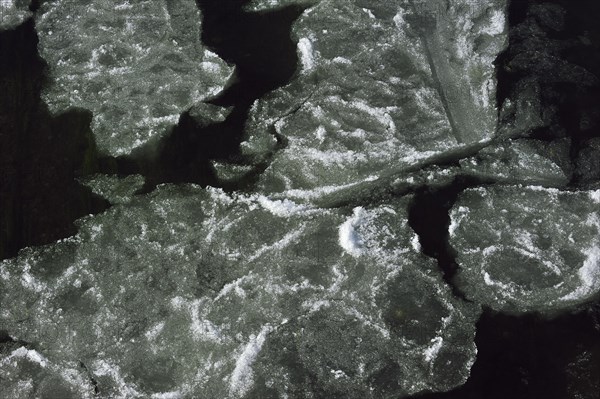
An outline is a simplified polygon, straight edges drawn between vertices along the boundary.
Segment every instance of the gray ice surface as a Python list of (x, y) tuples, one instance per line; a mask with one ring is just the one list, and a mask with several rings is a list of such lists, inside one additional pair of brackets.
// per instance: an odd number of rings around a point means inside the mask
[(92, 128), (99, 149), (103, 154), (115, 156), (126, 154), (150, 142), (157, 142), (177, 123), (182, 112), (221, 91), (232, 73), (232, 68), (215, 54), (204, 47), (200, 41), (201, 16), (194, 0), (178, 0), (108, 1), (61, 0), (44, 2), (36, 16), (40, 53), (49, 65), (51, 83), (44, 89), (43, 98), (52, 112), (59, 113), (75, 107), (87, 109), (93, 113)]
[(0, 0), (0, 31), (12, 29), (23, 23), (26, 19), (32, 16), (32, 14), (29, 10), (30, 0)]
[(242, 145), (242, 151), (257, 162), (273, 148), (272, 129), (287, 140), (287, 147), (278, 152), (260, 182), (260, 187), (267, 192), (279, 192), (296, 197), (321, 195), (325, 186), (330, 191), (367, 181), (387, 171), (400, 170), (441, 153), (487, 142), (495, 136), (497, 120), (495, 68), (493, 62), (506, 45), (505, 1), (477, 2), (463, 0), (451, 2), (447, 8), (446, 2), (327, 0), (307, 9), (294, 25), (293, 34), (298, 43), (300, 69), (291, 83), (257, 101), (251, 112), (247, 139)]
[(457, 252), (460, 269), (457, 279), (457, 284), (469, 298), (494, 309), (512, 312), (538, 311), (551, 313), (574, 306), (592, 298), (600, 292), (600, 190), (584, 192), (570, 192), (533, 186), (497, 186), (489, 188), (473, 188), (462, 193), (451, 212), (450, 243)]
[(407, 225), (407, 198), (376, 207), (356, 208), (349, 214), (299, 205), (289, 201), (274, 201), (259, 195), (227, 195), (222, 190), (191, 187), (160, 186), (155, 192), (81, 221), (78, 235), (50, 246), (23, 250), (19, 257), (0, 263), (0, 324), (19, 340), (34, 343), (34, 350), (21, 347), (0, 356), (0, 368), (6, 377), (1, 389), (10, 392), (29, 381), (28, 391), (41, 396), (63, 389), (66, 398), (92, 397), (91, 376), (97, 383), (103, 398), (194, 397), (234, 398), (251, 397), (309, 397), (321, 390), (329, 395), (357, 398), (401, 397), (426, 390), (445, 391), (465, 382), (475, 357), (474, 334), (479, 307), (455, 298), (437, 270), (434, 261), (420, 253), (418, 239)]
[[(528, 137), (530, 131), (545, 125), (536, 82), (524, 82), (517, 97), (497, 108), (494, 60), (507, 44), (506, 1), (324, 0), (312, 2), (292, 28), (301, 66), (289, 84), (255, 101), (236, 162), (210, 160), (217, 179), (228, 186), (257, 174), (258, 182), (243, 193), (188, 185), (163, 185), (147, 195), (136, 194), (145, 182), (143, 176), (94, 175), (80, 181), (115, 205), (103, 213), (78, 220), (79, 233), (51, 245), (23, 249), (16, 258), (0, 262), (0, 330), (14, 338), (0, 347), (0, 397), (121, 398), (366, 398), (399, 398), (426, 391), (446, 391), (465, 383), (475, 358), (474, 327), (483, 305), (508, 313), (567, 311), (595, 297), (600, 290), (600, 190), (567, 191), (572, 171), (569, 139), (548, 143)], [(40, 53), (49, 65), (51, 82), (42, 95), (54, 114), (77, 106), (93, 112), (92, 128), (102, 154), (123, 155), (164, 138), (186, 110), (202, 128), (225, 120), (231, 110), (204, 102), (223, 88), (232, 69), (200, 43), (201, 16), (193, 0), (117, 2), (61, 0), (44, 3), (36, 17)], [(408, 225), (408, 210), (413, 191), (438, 189), (462, 177), (481, 180), (480, 187), (464, 190), (452, 208), (449, 235), (460, 268), (454, 283), (470, 302), (455, 295), (433, 259), (422, 254), (419, 238)], [(284, 0), (255, 0), (246, 7), (262, 11), (307, 2)], [(594, 145), (579, 158), (578, 170), (593, 181)]]

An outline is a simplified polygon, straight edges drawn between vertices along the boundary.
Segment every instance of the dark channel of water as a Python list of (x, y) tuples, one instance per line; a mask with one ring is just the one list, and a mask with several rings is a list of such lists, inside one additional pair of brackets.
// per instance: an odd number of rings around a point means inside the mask
[[(204, 15), (202, 40), (223, 58), (236, 66), (236, 77), (230, 86), (212, 102), (217, 105), (234, 107), (227, 121), (203, 126), (184, 112), (177, 126), (162, 144), (158, 157), (102, 158), (97, 154), (89, 126), (91, 115), (83, 110), (74, 110), (56, 117), (50, 116), (39, 96), (45, 77), (46, 66), (37, 53), (37, 36), (31, 20), (12, 30), (0, 32), (0, 184), (0, 259), (11, 257), (25, 246), (49, 243), (75, 233), (73, 221), (86, 214), (101, 212), (108, 204), (77, 183), (74, 178), (102, 171), (121, 174), (142, 173), (148, 179), (147, 191), (162, 182), (193, 182), (201, 184), (217, 184), (208, 160), (234, 158), (249, 108), (254, 100), (289, 81), (298, 67), (295, 45), (290, 37), (290, 26), (303, 10), (295, 6), (267, 13), (251, 13), (241, 10), (246, 0), (196, 0)], [(498, 60), (499, 103), (516, 95), (521, 79), (535, 79), (541, 86), (544, 107), (551, 111), (549, 126), (533, 133), (540, 140), (570, 139), (574, 187), (600, 180), (600, 152), (589, 146), (600, 134), (600, 88), (594, 79), (583, 82), (571, 66), (581, 67), (600, 78), (600, 2), (596, 0), (511, 0), (509, 9), (510, 47)], [(451, 392), (420, 395), (420, 399), (600, 399), (600, 304), (592, 305), (549, 320), (538, 315), (512, 316), (486, 310), (477, 325), (478, 356), (467, 384)], [(411, 225), (418, 232), (425, 253), (437, 259), (449, 285), (458, 266), (447, 240), (448, 211), (457, 196), (470, 183), (458, 180), (444, 189), (418, 191), (411, 213)], [(0, 345), (17, 345), (0, 331)], [(36, 9), (41, 1), (35, 0), (32, 7)]]

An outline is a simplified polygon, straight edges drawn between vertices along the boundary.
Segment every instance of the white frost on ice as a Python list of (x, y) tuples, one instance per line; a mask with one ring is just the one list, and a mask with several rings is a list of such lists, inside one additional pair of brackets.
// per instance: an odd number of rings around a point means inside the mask
[(451, 214), (451, 222), (449, 226), (449, 233), (450, 237), (454, 237), (457, 229), (459, 226), (462, 220), (468, 215), (469, 211), (468, 207), (460, 206), (457, 210), (453, 210)]
[(240, 284), (245, 282), (250, 281), (254, 278), (251, 272), (248, 274), (243, 276), (231, 282), (224, 285), (216, 296), (214, 297), (213, 302), (216, 302), (227, 295), (233, 291), (240, 297), (245, 297), (245, 292)]
[(497, 281), (491, 278), (491, 277), (487, 271), (483, 271), (483, 276), (485, 284), (489, 286), (495, 286), (499, 287), (504, 290), (504, 294), (508, 295), (509, 293), (513, 291), (513, 290), (510, 286), (510, 285)]
[(353, 211), (353, 216), (347, 220), (341, 225), (339, 227), (339, 245), (349, 254), (354, 257), (357, 257), (361, 255), (363, 251), (363, 243), (361, 238), (355, 229), (364, 219), (365, 210), (361, 207), (356, 207)]
[(4, 263), (0, 263), (0, 278), (2, 278), (4, 280), (8, 281), (10, 277), (10, 274), (7, 269), (5, 264)]
[(300, 226), (298, 229), (286, 234), (286, 235), (276, 242), (272, 244), (268, 244), (261, 247), (253, 254), (249, 256), (247, 261), (251, 262), (260, 257), (265, 253), (275, 250), (281, 250), (288, 246), (295, 241), (301, 236), (304, 231), (304, 226)]
[(333, 376), (335, 379), (346, 378), (348, 377), (344, 371), (342, 370), (337, 370), (331, 369), (330, 372)]
[(196, 311), (195, 313), (192, 313), (192, 323), (190, 327), (193, 336), (195, 340), (202, 341), (220, 343), (222, 335), (220, 328), (210, 321), (205, 319), (201, 319)]
[(490, 35), (497, 35), (503, 33), (505, 28), (506, 22), (505, 13), (500, 10), (494, 10), (494, 11), (491, 17), (490, 25), (486, 27), (487, 28), (482, 31)]
[(442, 347), (443, 343), (443, 338), (439, 336), (434, 338), (431, 341), (431, 345), (427, 348), (424, 351), (424, 356), (426, 361), (429, 362), (434, 361)]
[(23, 287), (36, 292), (41, 292), (45, 287), (45, 285), (39, 281), (30, 273), (31, 269), (31, 265), (27, 262), (24, 267), (21, 277), (21, 283)]
[[(596, 292), (600, 291), (600, 239), (595, 242), (595, 244), (582, 252), (586, 257), (586, 258), (582, 266), (578, 271), (578, 276), (581, 282), (581, 284), (576, 290), (560, 299), (565, 300), (578, 300), (589, 296)], [(596, 226), (600, 231), (600, 218), (595, 214), (588, 220), (588, 224)]]
[(163, 321), (158, 323), (150, 329), (145, 333), (146, 338), (151, 341), (152, 340), (156, 339), (159, 334), (161, 333), (165, 326), (165, 322)]
[(329, 300), (325, 299), (319, 299), (317, 300), (308, 300), (303, 302), (301, 306), (303, 309), (307, 309), (309, 314), (314, 313), (318, 311), (322, 308), (327, 308), (331, 307), (331, 303)]
[(420, 237), (416, 234), (414, 234), (411, 240), (411, 245), (412, 247), (415, 252), (421, 252), (421, 246), (419, 238)]
[(48, 363), (47, 359), (35, 350), (30, 350), (22, 346), (12, 352), (7, 358), (2, 360), (2, 363), (6, 363), (12, 359), (17, 358), (24, 358), (43, 367), (46, 367)]
[(299, 205), (292, 201), (288, 199), (278, 200), (272, 200), (264, 196), (258, 196), (258, 203), (265, 209), (272, 213), (273, 215), (281, 217), (287, 217), (296, 214), (301, 213), (309, 209), (308, 207), (303, 205)]
[(561, 192), (558, 188), (545, 187), (537, 185), (529, 185), (525, 186), (519, 186), (532, 191), (543, 192), (553, 195), (557, 195)]
[(173, 391), (169, 392), (155, 393), (150, 397), (153, 399), (179, 399), (183, 397), (182, 393), (179, 391)]
[(230, 394), (236, 397), (240, 397), (244, 396), (254, 383), (252, 366), (260, 352), (268, 334), (272, 331), (272, 327), (267, 325), (263, 326), (259, 334), (250, 338), (249, 342), (245, 345), (244, 349), (236, 362), (236, 364), (230, 379)]
[(140, 397), (141, 395), (133, 385), (126, 382), (122, 376), (119, 366), (109, 363), (103, 359), (95, 360), (92, 365), (93, 374), (96, 376), (107, 376), (113, 379), (118, 387), (119, 395), (114, 398), (129, 398)]
[(307, 38), (301, 38), (298, 42), (298, 49), (300, 53), (300, 57), (303, 67), (303, 71), (309, 71), (313, 69), (315, 64), (313, 47), (311, 41)]

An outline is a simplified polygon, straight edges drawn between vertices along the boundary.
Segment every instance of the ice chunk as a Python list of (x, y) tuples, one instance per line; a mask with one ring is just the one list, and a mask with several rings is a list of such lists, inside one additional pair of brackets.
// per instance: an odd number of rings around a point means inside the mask
[[(455, 298), (432, 261), (413, 248), (414, 235), (407, 223), (408, 198), (381, 205), (361, 208), (352, 215), (339, 210), (325, 210), (257, 195), (230, 195), (218, 189), (203, 190), (195, 186), (159, 186), (157, 190), (80, 221), (78, 235), (51, 246), (23, 250), (17, 258), (0, 262), (0, 325), (18, 339), (36, 343), (36, 353), (30, 355), (63, 374), (71, 371), (73, 358), (82, 361), (104, 396), (119, 398), (153, 397), (209, 397), (213, 398), (292, 397), (326, 394), (330, 397), (405, 396), (428, 390), (445, 391), (465, 382), (475, 355), (474, 334), (479, 307)], [(338, 243), (344, 225), (349, 225), (361, 251), (349, 254)], [(24, 383), (37, 377), (24, 370), (15, 370), (12, 379)], [(73, 396), (87, 397), (90, 383), (82, 383)], [(5, 353), (0, 355), (0, 363), (10, 361)], [(49, 387), (35, 389), (43, 396)]]
[(6, 30), (14, 28), (23, 22), (32, 15), (29, 9), (30, 1), (26, 0), (0, 0), (0, 30)]
[(85, 108), (93, 113), (92, 127), (100, 152), (113, 156), (126, 154), (150, 141), (156, 141), (178, 122), (181, 113), (196, 104), (220, 91), (233, 70), (215, 54), (207, 50), (200, 42), (201, 16), (193, 0), (93, 2), (77, 0), (61, 0), (43, 3), (35, 18), (40, 41), (39, 47), (42, 57), (49, 63), (51, 83), (41, 94), (51, 111), (57, 113), (73, 107)]
[(295, 190), (313, 190), (317, 195), (319, 187), (342, 187), (363, 182), (373, 175), (377, 176), (408, 167), (438, 154), (478, 144), (494, 137), (497, 121), (495, 94), (494, 60), (506, 44), (505, 1), (475, 2), (464, 0), (450, 2), (432, 1), (369, 2), (358, 0), (321, 1), (305, 11), (294, 25), (293, 32), (298, 42), (299, 72), (290, 84), (257, 101), (250, 114), (248, 142), (260, 142), (256, 137), (270, 136), (273, 130), (286, 140), (286, 147), (277, 153), (259, 184), (263, 191), (291, 193)]
[(452, 211), (450, 242), (457, 252), (460, 269), (456, 282), (469, 298), (496, 309), (513, 312), (536, 311), (553, 312), (584, 302), (600, 292), (600, 208), (591, 199), (595, 192), (570, 192), (534, 187), (499, 186), (489, 188), (469, 189), (460, 196)]

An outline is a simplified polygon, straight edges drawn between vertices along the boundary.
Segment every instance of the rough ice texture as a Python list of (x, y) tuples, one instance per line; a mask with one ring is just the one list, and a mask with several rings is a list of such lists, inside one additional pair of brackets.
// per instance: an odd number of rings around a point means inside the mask
[[(103, 214), (79, 220), (79, 234), (45, 247), (25, 249), (17, 258), (0, 262), (0, 329), (8, 331), (15, 341), (2, 343), (0, 354), (0, 397), (115, 398), (362, 398), (403, 397), (425, 391), (445, 391), (464, 383), (475, 357), (474, 332), (480, 304), (507, 312), (556, 311), (587, 301), (600, 291), (600, 190), (575, 193), (537, 187), (498, 186), (465, 191), (452, 210), (449, 234), (461, 267), (456, 283), (472, 303), (456, 298), (442, 280), (433, 260), (422, 255), (418, 237), (407, 227), (408, 198), (349, 208), (323, 209), (306, 203), (345, 189), (347, 198), (372, 198), (371, 186), (395, 192), (450, 183), (459, 173), (495, 181), (564, 186), (568, 177), (569, 142), (545, 144), (529, 139), (503, 139), (542, 124), (534, 86), (515, 103), (505, 102), (502, 112), (513, 120), (497, 143), (494, 69), (492, 62), (506, 44), (504, 1), (322, 0), (304, 13), (294, 27), (301, 69), (291, 83), (254, 104), (239, 163), (212, 162), (215, 175), (224, 183), (233, 183), (254, 172), (253, 166), (273, 161), (258, 183), (259, 194), (233, 194), (190, 186), (161, 186), (152, 194), (135, 196), (144, 178), (96, 175), (84, 183), (116, 205)], [(44, 2), (37, 18), (41, 53), (50, 65), (52, 85), (44, 89), (44, 98), (54, 113), (78, 106), (94, 112), (93, 129), (102, 151), (113, 155), (124, 154), (162, 135), (187, 108), (200, 127), (226, 119), (229, 109), (200, 102), (220, 89), (231, 70), (199, 44), (200, 15), (191, 0), (128, 3), (70, 1)], [(256, 0), (247, 7), (259, 10), (306, 2), (287, 0)], [(460, 161), (452, 166), (422, 166), (418, 162), (442, 154)]]
[(30, 0), (0, 0), (0, 30), (6, 30), (14, 28), (25, 21), (28, 18), (33, 14), (29, 11)]
[(495, 134), (497, 121), (495, 99), (496, 84), (493, 61), (506, 45), (506, 33), (504, 15), (505, 2), (437, 1), (430, 2), (401, 0), (393, 2), (349, 0), (327, 0), (307, 9), (294, 25), (293, 32), (298, 44), (298, 52), (301, 68), (290, 84), (257, 101), (250, 113), (248, 142), (262, 145), (243, 145), (247, 155), (258, 164), (276, 143), (260, 136), (269, 136), (273, 129), (287, 140), (286, 148), (278, 152), (259, 183), (262, 190), (269, 192), (290, 192), (294, 190), (312, 190), (326, 186), (339, 187), (364, 181), (370, 177), (406, 167), (431, 156), (491, 139)]
[(576, 305), (592, 298), (600, 292), (600, 206), (589, 199), (597, 192), (566, 192), (538, 187), (499, 186), (490, 188), (469, 189), (460, 196), (451, 213), (450, 243), (457, 252), (460, 269), (456, 282), (469, 298), (495, 309), (513, 312), (536, 311), (555, 311)]
[(193, 0), (125, 1), (107, 1), (62, 0), (43, 3), (36, 17), (40, 53), (50, 67), (51, 84), (45, 88), (42, 95), (50, 110), (57, 113), (76, 106), (93, 112), (92, 128), (100, 151), (113, 156), (126, 154), (150, 141), (158, 140), (172, 127), (177, 124), (181, 113), (195, 104), (220, 92), (232, 71), (217, 55), (204, 48), (200, 41), (201, 16)]
[(82, 184), (88, 187), (96, 194), (107, 200), (113, 204), (129, 202), (137, 191), (141, 190), (145, 181), (144, 177), (140, 175), (132, 175), (121, 177), (114, 175), (97, 174), (80, 180)]
[(8, 352), (0, 352), (0, 374), (2, 378), (2, 384), (0, 384), (0, 397), (14, 399), (26, 399), (42, 397), (47, 398), (73, 398), (90, 399), (95, 397), (93, 386), (84, 368), (75, 360), (59, 363), (52, 362), (36, 350), (20, 346), (13, 345)]
[[(407, 224), (406, 208), (409, 198), (384, 206), (359, 208), (352, 215), (254, 196), (230, 196), (219, 190), (164, 186), (155, 191), (80, 222), (80, 234), (50, 246), (25, 250), (16, 258), (0, 263), (0, 324), (19, 340), (34, 343), (37, 352), (18, 355), (0, 354), (0, 368), (11, 373), (1, 389), (17, 391), (24, 383), (35, 396), (43, 396), (53, 388), (44, 382), (53, 377), (64, 389), (61, 399), (89, 397), (93, 391), (90, 381), (95, 379), (102, 398), (179, 398), (306, 397), (319, 396), (357, 398), (401, 397), (427, 390), (445, 391), (465, 382), (475, 357), (474, 330), (479, 308), (455, 298), (440, 277), (433, 261), (413, 249), (413, 234)], [(19, 366), (29, 359), (42, 359), (46, 366)], [(343, 243), (347, 224), (353, 238), (351, 247)], [(39, 377), (40, 367), (50, 376)]]

